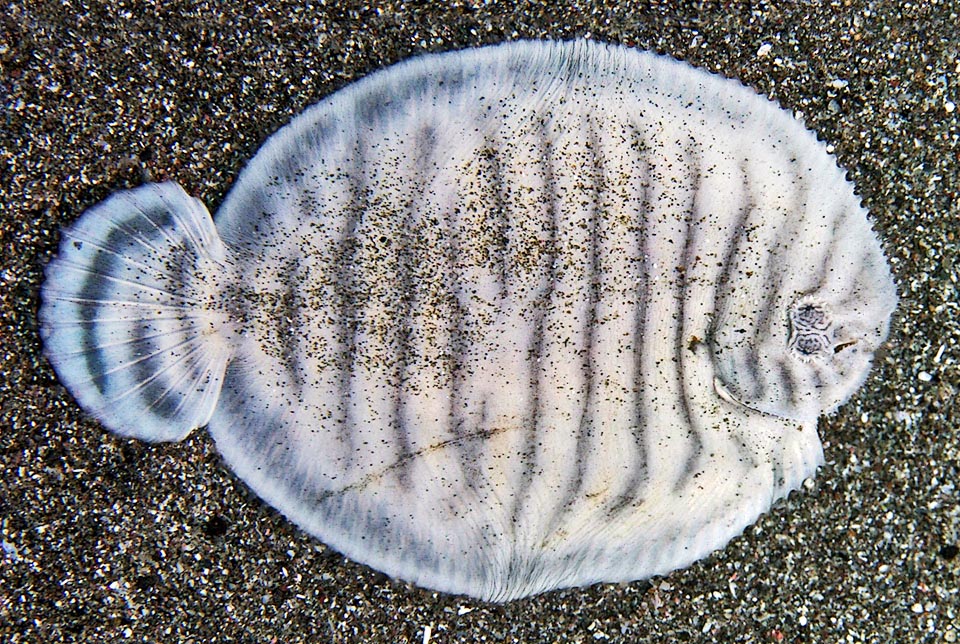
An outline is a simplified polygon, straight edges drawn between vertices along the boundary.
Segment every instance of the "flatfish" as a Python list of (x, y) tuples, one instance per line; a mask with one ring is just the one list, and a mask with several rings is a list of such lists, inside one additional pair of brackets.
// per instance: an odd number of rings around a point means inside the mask
[(384, 573), (428, 588), (502, 602), (561, 587), (649, 578), (692, 563), (728, 542), (823, 463), (817, 420), (847, 400), (864, 381), (898, 299), (891, 273), (864, 209), (825, 146), (788, 113), (740, 84), (654, 54), (582, 40), (573, 42), (518, 42), (412, 59), (358, 81), (310, 108), (269, 138), (242, 173), (215, 216), (175, 183), (150, 184), (109, 197), (67, 228), (42, 288), (41, 331), (47, 357), (78, 403), (114, 433), (150, 441), (175, 441), (206, 425), (225, 461), (263, 500), (333, 548)]

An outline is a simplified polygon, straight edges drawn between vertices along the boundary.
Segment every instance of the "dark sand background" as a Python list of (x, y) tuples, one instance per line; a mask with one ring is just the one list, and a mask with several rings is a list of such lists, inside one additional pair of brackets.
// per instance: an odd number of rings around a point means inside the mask
[[(3, 260), (0, 275), (0, 531), (0, 640), (7, 642), (422, 642), (428, 628), (431, 642), (954, 642), (960, 637), (958, 459), (960, 355), (958, 156), (960, 129), (960, 5), (957, 1), (793, 3), (667, 3), (610, 2), (510, 3), (203, 2), (7, 1), (0, 4), (0, 236)], [(790, 496), (722, 551), (685, 570), (647, 582), (565, 590), (499, 607), (418, 590), (342, 558), (260, 503), (222, 464), (205, 432), (197, 431), (183, 444), (154, 447), (113, 437), (79, 410), (42, 356), (35, 320), (42, 269), (57, 247), (60, 227), (112, 192), (153, 179), (174, 178), (215, 210), (241, 168), (267, 136), (308, 105), (365, 74), (416, 54), (528, 37), (570, 38), (585, 36), (656, 50), (743, 81), (795, 111), (832, 146), (858, 188), (886, 245), (903, 297), (888, 350), (857, 397), (820, 425), (828, 463), (802, 493)]]

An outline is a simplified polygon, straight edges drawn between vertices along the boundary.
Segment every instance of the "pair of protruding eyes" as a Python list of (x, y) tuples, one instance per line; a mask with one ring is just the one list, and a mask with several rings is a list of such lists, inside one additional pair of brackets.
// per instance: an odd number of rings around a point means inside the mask
[(836, 330), (832, 328), (834, 322), (827, 307), (820, 303), (813, 300), (804, 299), (799, 301), (790, 312), (789, 317), (791, 328), (791, 333), (788, 345), (800, 358), (806, 360), (829, 357), (853, 346), (858, 342), (854, 339), (838, 340)]

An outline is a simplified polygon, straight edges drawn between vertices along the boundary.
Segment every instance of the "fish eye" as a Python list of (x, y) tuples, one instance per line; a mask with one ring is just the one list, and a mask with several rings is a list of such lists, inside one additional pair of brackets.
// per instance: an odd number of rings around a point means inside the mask
[(821, 334), (808, 332), (806, 333), (796, 333), (791, 345), (801, 357), (808, 358), (823, 353), (828, 344), (827, 338)]

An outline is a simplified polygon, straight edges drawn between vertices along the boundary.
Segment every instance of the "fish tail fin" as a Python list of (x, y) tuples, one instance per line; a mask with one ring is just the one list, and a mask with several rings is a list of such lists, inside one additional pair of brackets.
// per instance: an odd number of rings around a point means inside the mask
[(226, 251), (207, 209), (175, 183), (170, 182), (119, 192), (85, 212), (78, 221), (63, 231), (59, 254), (48, 264), (41, 292), (40, 329), (45, 353), (60, 378), (83, 408), (116, 433), (153, 442), (182, 440), (193, 428), (207, 424), (218, 399), (231, 349), (224, 336), (225, 316), (214, 307), (218, 278), (227, 268)]

